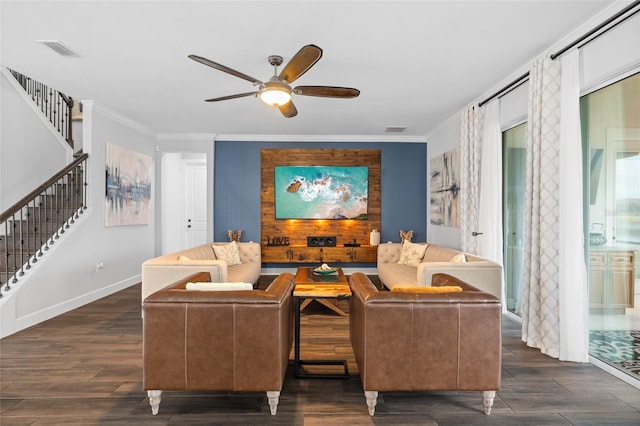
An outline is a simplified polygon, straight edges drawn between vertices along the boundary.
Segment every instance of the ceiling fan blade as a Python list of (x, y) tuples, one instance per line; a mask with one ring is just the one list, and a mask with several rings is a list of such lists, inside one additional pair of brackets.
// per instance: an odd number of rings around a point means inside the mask
[(260, 85), (264, 85), (261, 81), (257, 79), (223, 65), (212, 61), (203, 57), (195, 55), (188, 55), (189, 58), (193, 60), (198, 62), (229, 74)]
[(328, 86), (296, 86), (293, 91), (297, 94), (308, 96), (326, 97), (341, 98), (352, 98), (357, 97), (360, 93), (359, 89), (352, 88)]
[(283, 105), (279, 106), (278, 107), (281, 112), (285, 117), (290, 118), (295, 117), (297, 114), (297, 110), (295, 106), (292, 101), (289, 101), (289, 102)]
[(311, 44), (303, 47), (297, 52), (282, 70), (279, 76), (279, 80), (284, 80), (288, 83), (291, 83), (297, 79), (312, 67), (322, 56), (322, 49), (319, 47)]
[(204, 101), (209, 102), (214, 102), (232, 99), (255, 95), (259, 92), (249, 92), (232, 95), (225, 96), (216, 98), (207, 99)]

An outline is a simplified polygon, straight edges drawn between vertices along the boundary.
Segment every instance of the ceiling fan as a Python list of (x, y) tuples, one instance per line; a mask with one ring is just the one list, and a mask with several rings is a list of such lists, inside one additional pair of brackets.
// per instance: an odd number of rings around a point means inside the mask
[(259, 96), (262, 101), (269, 105), (277, 107), (285, 117), (289, 118), (297, 116), (297, 110), (291, 99), (293, 94), (308, 96), (339, 98), (353, 98), (358, 96), (361, 91), (352, 88), (329, 86), (298, 86), (293, 89), (290, 85), (312, 67), (322, 56), (322, 49), (316, 45), (310, 44), (303, 47), (298, 51), (278, 74), (277, 69), (283, 62), (283, 58), (275, 54), (268, 57), (269, 62), (274, 68), (274, 75), (265, 82), (200, 56), (190, 54), (188, 57), (203, 64), (251, 82), (260, 90), (208, 99), (205, 102), (214, 102), (250, 96)]

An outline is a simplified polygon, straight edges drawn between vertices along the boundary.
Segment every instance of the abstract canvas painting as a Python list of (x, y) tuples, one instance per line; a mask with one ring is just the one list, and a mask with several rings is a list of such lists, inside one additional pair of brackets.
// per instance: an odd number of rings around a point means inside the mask
[(430, 220), (431, 224), (455, 227), (459, 227), (458, 199), (459, 189), (459, 174), (460, 168), (458, 147), (431, 159), (430, 164), (431, 173), (430, 174)]
[(150, 222), (151, 179), (152, 173), (152, 157), (111, 143), (106, 143), (105, 168), (106, 177), (105, 188), (105, 226), (145, 225)]

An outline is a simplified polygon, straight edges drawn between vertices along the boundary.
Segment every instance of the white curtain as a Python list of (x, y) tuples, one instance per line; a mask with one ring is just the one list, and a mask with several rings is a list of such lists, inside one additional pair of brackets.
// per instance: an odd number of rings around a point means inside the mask
[[(587, 323), (582, 313), (586, 313), (586, 270), (583, 259), (579, 262), (576, 257), (584, 255), (583, 238), (577, 238), (576, 232), (582, 235), (582, 179), (580, 165), (582, 157), (580, 147), (577, 80), (577, 64), (568, 60), (565, 71), (566, 80), (562, 78), (562, 63), (544, 56), (533, 60), (530, 71), (529, 114), (527, 145), (527, 165), (525, 207), (525, 252), (523, 284), (523, 313), (522, 338), (529, 346), (536, 347), (549, 356), (571, 361), (585, 361), (585, 339)], [(573, 84), (563, 93), (562, 84), (571, 80)], [(570, 221), (578, 222), (569, 225)]]
[[(478, 255), (503, 265), (502, 182), (502, 135), (500, 127), (500, 116), (499, 99), (495, 99), (485, 105), (482, 138), (479, 203), (478, 231), (483, 233), (478, 236)], [(503, 284), (503, 291), (502, 300), (506, 300)]]
[(499, 99), (488, 102), (485, 109), (482, 142), (479, 213), (479, 230), (483, 233), (479, 238), (479, 255), (502, 264), (503, 252), (502, 231), (502, 138), (500, 127)]
[(579, 99), (580, 95), (579, 72), (579, 51), (575, 50), (562, 56), (561, 93), (560, 164), (560, 168), (559, 243), (559, 257), (560, 347), (559, 360), (588, 362), (588, 303), (587, 272), (584, 254), (582, 145), (581, 141)]
[(474, 254), (478, 254), (478, 240), (472, 233), (478, 231), (478, 223), (480, 180), (482, 122), (483, 114), (479, 107), (470, 106), (462, 112), (460, 132), (460, 184), (459, 209), (460, 231), (460, 244), (463, 251)]

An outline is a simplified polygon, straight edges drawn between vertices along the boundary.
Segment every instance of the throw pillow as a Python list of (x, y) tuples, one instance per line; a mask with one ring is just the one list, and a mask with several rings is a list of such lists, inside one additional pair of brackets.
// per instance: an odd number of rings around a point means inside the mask
[(455, 263), (466, 263), (466, 257), (464, 253), (460, 253), (458, 254), (452, 258), (450, 262)]
[(188, 282), (186, 285), (186, 290), (207, 291), (229, 291), (248, 290), (252, 290), (254, 286), (250, 283), (238, 282), (214, 283), (210, 282)]
[(393, 292), (421, 293), (443, 293), (462, 292), (462, 288), (458, 286), (395, 286), (390, 290)]
[(226, 260), (229, 266), (241, 264), (237, 243), (234, 241), (230, 243), (225, 245), (213, 245), (212, 247), (216, 256), (218, 260)]
[(418, 244), (405, 241), (402, 247), (400, 257), (397, 263), (415, 267), (421, 262), (424, 256), (428, 244)]

